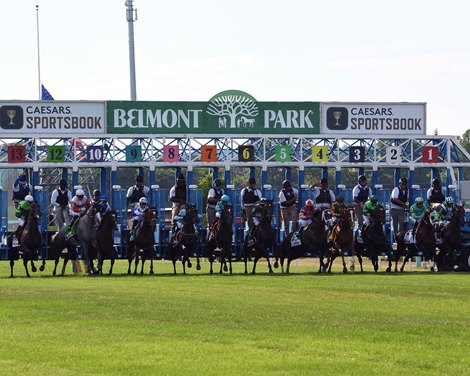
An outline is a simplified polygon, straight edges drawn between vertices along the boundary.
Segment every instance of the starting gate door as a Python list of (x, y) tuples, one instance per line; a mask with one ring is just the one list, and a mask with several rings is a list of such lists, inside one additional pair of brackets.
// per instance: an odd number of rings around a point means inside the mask
[(0, 259), (5, 259), (7, 255), (7, 246), (8, 224), (8, 192), (0, 186), (0, 237), (1, 241), (0, 248)]

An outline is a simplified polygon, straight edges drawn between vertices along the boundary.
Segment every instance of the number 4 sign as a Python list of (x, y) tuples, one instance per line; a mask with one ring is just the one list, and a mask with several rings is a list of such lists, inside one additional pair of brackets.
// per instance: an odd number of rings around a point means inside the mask
[(422, 162), (425, 163), (437, 163), (438, 161), (438, 148), (435, 146), (423, 146), (422, 149)]

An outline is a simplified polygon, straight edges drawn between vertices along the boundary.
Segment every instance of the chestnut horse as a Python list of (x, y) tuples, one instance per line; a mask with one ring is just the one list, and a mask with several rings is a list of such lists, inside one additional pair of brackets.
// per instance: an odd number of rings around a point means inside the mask
[[(28, 216), (25, 221), (24, 227), (19, 240), (19, 247), (12, 247), (12, 242), (13, 234), (11, 235), (9, 240), (10, 252), (9, 256), (10, 260), (11, 278), (13, 275), (14, 260), (18, 259), (21, 254), (22, 255), (23, 263), (26, 273), (26, 277), (30, 277), (28, 266), (28, 262), (30, 262), (32, 272), (38, 271), (33, 261), (38, 260), (38, 255), (42, 248), (42, 239), (38, 225), (38, 220), (40, 216), (40, 210), (39, 205), (35, 202), (31, 203)], [(45, 267), (45, 258), (43, 258), (42, 263), (40, 267), (40, 271), (43, 271)]]
[[(331, 243), (333, 248), (333, 252), (328, 270), (328, 273), (331, 273), (331, 268), (334, 260), (338, 255), (342, 257), (343, 273), (348, 273), (344, 256), (344, 250), (348, 249), (353, 261), (355, 254), (355, 249), (353, 231), (354, 208), (347, 207), (341, 210), (338, 223), (332, 228)], [(354, 260), (351, 266), (351, 271), (354, 271)]]

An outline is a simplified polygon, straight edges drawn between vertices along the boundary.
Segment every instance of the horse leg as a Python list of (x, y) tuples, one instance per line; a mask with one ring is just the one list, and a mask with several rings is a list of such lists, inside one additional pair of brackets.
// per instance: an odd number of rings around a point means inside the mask
[(134, 276), (135, 275), (137, 275), (137, 270), (139, 262), (139, 255), (138, 253), (140, 252), (136, 251), (135, 260)]
[(10, 260), (10, 265), (11, 273), (10, 277), (12, 278), (14, 277), (13, 273), (14, 261), (12, 260)]
[(220, 262), (220, 269), (219, 274), (221, 274), (222, 276), (223, 272), (223, 268), (225, 261), (224, 257), (222, 256), (221, 255)]
[(30, 276), (28, 268), (28, 261), (27, 259), (23, 259), (23, 262), (26, 273), (26, 275), (29, 279)]
[[(362, 273), (363, 271), (363, 260), (361, 255), (360, 254), (359, 252), (357, 255), (356, 253), (356, 256), (358, 259), (360, 265), (360, 269)], [(372, 258), (371, 259), (372, 261)], [(372, 262), (373, 264), (373, 261)]]
[(255, 256), (254, 255), (253, 265), (252, 274), (254, 275), (256, 272), (256, 266), (259, 259), (259, 257)]
[(140, 274), (143, 275), (144, 273), (144, 264), (146, 260), (144, 256), (142, 256), (141, 269)]
[(233, 272), (232, 267), (232, 258), (230, 253), (229, 252), (228, 258), (229, 266), (229, 270), (231, 276)]
[(108, 274), (111, 275), (112, 275), (114, 263), (115, 263), (115, 259), (114, 257), (110, 259), (110, 269)]
[(54, 262), (55, 265), (53, 271), (52, 275), (55, 276), (56, 276), (56, 272), (59, 261), (59, 258), (56, 258)]
[(36, 272), (37, 270), (36, 266), (35, 265), (33, 260), (31, 258), (30, 262), (31, 264), (31, 268), (32, 272)]
[(61, 271), (61, 275), (63, 276), (65, 275), (66, 267), (67, 264), (69, 260), (68, 258), (65, 258), (63, 262), (62, 270)]
[(407, 262), (410, 257), (410, 252), (408, 252), (404, 258), (404, 260), (403, 264), (400, 269), (400, 272), (403, 272), (405, 266)]
[(39, 269), (41, 272), (45, 270), (46, 258), (44, 254), (40, 255), (42, 256), (42, 261)]
[(150, 266), (149, 275), (154, 275), (153, 264), (153, 254), (152, 257), (150, 259)]
[(268, 256), (266, 256), (267, 264), (268, 262), (269, 273), (272, 274), (273, 272), (272, 266), (271, 265), (270, 260)]
[(133, 259), (133, 257), (129, 258), (128, 259), (128, 269), (127, 274), (130, 275), (131, 273), (131, 266)]
[(286, 269), (285, 274), (290, 274), (290, 264), (292, 260), (293, 259), (288, 258), (287, 261)]
[(210, 264), (210, 274), (213, 274), (213, 267), (214, 257), (212, 254), (208, 259), (208, 260)]

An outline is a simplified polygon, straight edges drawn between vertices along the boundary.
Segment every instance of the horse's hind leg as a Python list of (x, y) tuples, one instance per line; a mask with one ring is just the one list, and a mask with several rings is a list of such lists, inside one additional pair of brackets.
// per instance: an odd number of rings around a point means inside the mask
[(273, 270), (270, 262), (270, 258), (268, 257), (266, 257), (267, 263), (268, 263), (269, 273), (273, 273)]
[(172, 260), (174, 271), (175, 276), (177, 274), (176, 269), (176, 261), (177, 261), (176, 257), (173, 257)]
[(154, 275), (153, 262), (153, 257), (151, 257), (150, 262), (150, 268), (149, 275)]
[(36, 272), (37, 270), (36, 266), (35, 265), (33, 260), (29, 261), (31, 262), (31, 268), (32, 272)]
[(14, 276), (13, 272), (14, 262), (13, 260), (10, 260), (10, 265), (11, 273), (10, 277), (13, 278)]
[(139, 257), (138, 253), (136, 253), (135, 260), (134, 276), (135, 275), (137, 275), (137, 270), (139, 262)]
[[(360, 269), (362, 273), (363, 271), (363, 261), (362, 257), (359, 253), (357, 254), (356, 255), (356, 256), (358, 259), (360, 265)], [(373, 261), (372, 262), (373, 264)]]
[(131, 266), (133, 259), (134, 258), (128, 258), (128, 269), (127, 274), (130, 275), (131, 273)]
[(59, 258), (57, 258), (54, 262), (55, 266), (54, 264), (54, 267), (52, 275), (55, 276), (56, 276), (56, 272), (59, 261)]
[(65, 274), (66, 266), (69, 260), (68, 258), (65, 258), (63, 262), (63, 264), (61, 274), (63, 277)]

